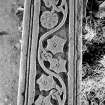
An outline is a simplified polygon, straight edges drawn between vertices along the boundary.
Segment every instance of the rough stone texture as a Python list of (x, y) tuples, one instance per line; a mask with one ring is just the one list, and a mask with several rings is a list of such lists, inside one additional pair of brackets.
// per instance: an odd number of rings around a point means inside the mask
[(21, 33), (18, 29), (18, 26), (19, 20), (16, 15), (15, 12), (19, 5), (23, 5), (24, 1), (22, 0), (21, 1), (17, 0), (0, 0), (0, 32), (3, 31), (4, 31), (4, 34), (1, 34), (0, 37), (0, 105), (16, 105), (17, 96), (18, 84), (18, 74), (19, 70), (20, 52), (20, 45)]

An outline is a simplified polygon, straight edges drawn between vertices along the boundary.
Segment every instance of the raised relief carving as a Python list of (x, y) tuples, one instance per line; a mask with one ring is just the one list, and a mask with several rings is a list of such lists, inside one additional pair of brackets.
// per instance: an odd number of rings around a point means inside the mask
[(50, 70), (52, 70), (58, 74), (58, 73), (62, 72), (66, 72), (67, 71), (65, 67), (67, 61), (63, 59), (60, 57), (57, 58), (59, 59), (55, 58), (54, 58), (49, 61), (50, 63)]
[(43, 101), (44, 97), (45, 96), (40, 95), (37, 100), (36, 99), (35, 105), (44, 105)]
[(56, 90), (52, 90), (51, 92), (51, 96), (53, 100), (57, 100), (57, 102), (61, 105), (63, 105), (63, 101), (61, 100), (60, 95), (62, 95), (62, 92), (60, 92)]
[(49, 8), (56, 3), (56, 0), (43, 0), (45, 4), (45, 6)]
[(47, 50), (51, 51), (54, 55), (57, 53), (63, 53), (63, 49), (64, 45), (66, 42), (66, 40), (61, 38), (57, 36), (53, 36), (52, 38), (47, 40), (48, 45), (47, 46), (46, 50)]
[(42, 75), (37, 81), (38, 85), (39, 83), (40, 91), (44, 90), (47, 91), (48, 91), (55, 87), (55, 83), (52, 76), (47, 76), (43, 74)]
[(41, 18), (40, 17), (41, 24), (44, 28), (51, 29), (55, 26), (57, 25), (58, 21), (58, 17), (56, 13), (51, 13), (50, 11), (46, 11), (42, 13)]
[(62, 101), (60, 95), (62, 95), (62, 93), (61, 93), (55, 89), (54, 89), (52, 90), (51, 91), (49, 95), (45, 97), (41, 95), (39, 96), (35, 103), (35, 105), (52, 105), (56, 104), (60, 105), (64, 105), (63, 99)]
[(41, 59), (43, 59), (45, 61), (50, 61), (48, 60), (52, 59), (53, 55), (50, 53), (46, 51), (41, 51), (40, 55)]
[[(47, 29), (47, 32), (39, 37), (38, 46), (38, 57), (37, 55), (38, 62), (40, 66), (44, 73), (48, 74), (47, 75), (43, 74), (41, 75), (37, 81), (36, 81), (39, 86), (39, 89), (41, 92), (44, 91), (50, 94), (44, 96), (40, 93), (38, 98), (36, 99), (35, 104), (36, 105), (54, 105), (54, 102), (59, 105), (64, 105), (66, 100), (67, 93), (66, 86), (61, 76), (60, 77), (60, 73), (67, 73), (66, 67), (66, 63), (67, 63), (66, 57), (64, 57), (64, 53), (65, 53), (63, 49), (65, 44), (67, 40), (61, 37), (56, 35), (55, 32), (60, 31), (60, 30), (64, 24), (66, 20), (67, 16), (67, 5), (66, 0), (62, 0), (62, 5), (58, 7), (55, 4), (59, 2), (57, 0), (56, 3), (51, 3), (56, 1), (55, 0), (43, 0), (43, 3), (44, 1), (46, 7), (51, 9), (51, 11), (46, 10), (41, 14), (40, 21), (41, 24), (40, 24), (43, 29)], [(55, 81), (53, 77), (57, 77), (55, 78), (60, 82), (61, 86), (58, 85)], [(46, 47), (43, 47), (43, 43), (46, 39), (47, 44)], [(62, 13), (62, 18), (61, 20), (58, 18), (61, 18), (58, 13)], [(64, 6), (65, 8), (62, 7)], [(52, 5), (52, 9), (51, 7)], [(58, 54), (60, 55), (57, 55)]]
[[(40, 11), (40, 15), (38, 12), (40, 7), (36, 4), (41, 4), (42, 0), (38, 1), (39, 0), (26, 0), (26, 5), (25, 9), (26, 9), (24, 25), (24, 40), (23, 47), (22, 51), (24, 51), (24, 54), (22, 56), (22, 61), (26, 61), (21, 63), (22, 66), (21, 71), (24, 75), (22, 75), (20, 79), (24, 79), (24, 81), (22, 80), (23, 81), (20, 80), (22, 91), (19, 90), (19, 96), (21, 96), (18, 100), (18, 105), (54, 105), (55, 103), (58, 105), (65, 105), (65, 103), (67, 99), (67, 78), (65, 80), (65, 77), (67, 77), (67, 57), (67, 52), (64, 51), (64, 47), (67, 40), (66, 34), (68, 33), (66, 27), (67, 29), (67, 25), (65, 25), (65, 24), (67, 17), (68, 9), (66, 0), (61, 0), (61, 5), (57, 6), (57, 4), (59, 0), (43, 0), (44, 4), (45, 2), (44, 10)], [(46, 39), (47, 44), (46, 47), (43, 47), (43, 43)], [(42, 34), (42, 32), (38, 34), (38, 30), (44, 30), (44, 34)], [(64, 35), (58, 35), (58, 33), (63, 32), (65, 31)], [(39, 24), (39, 27), (36, 26)], [(38, 17), (39, 14), (39, 19)], [(56, 79), (53, 78), (55, 77)]]
[[(46, 53), (42, 52), (41, 54), (41, 58), (43, 61), (44, 62), (48, 61), (47, 62), (47, 68), (46, 65), (44, 65), (47, 69), (51, 70), (58, 74), (59, 73), (63, 72), (67, 72), (65, 65), (66, 65), (67, 60), (64, 59), (60, 56), (56, 57), (58, 58), (52, 58), (54, 57), (50, 54), (52, 53), (44, 52)], [(48, 65), (49, 62), (49, 67)]]

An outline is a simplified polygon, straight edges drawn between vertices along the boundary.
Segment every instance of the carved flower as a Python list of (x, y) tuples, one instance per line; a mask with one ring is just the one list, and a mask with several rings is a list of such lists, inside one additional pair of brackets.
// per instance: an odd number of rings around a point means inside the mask
[(47, 40), (47, 42), (48, 44), (46, 49), (50, 51), (54, 54), (59, 53), (63, 53), (63, 49), (64, 45), (66, 42), (66, 40), (61, 38), (57, 36), (53, 36), (53, 38)]
[(54, 88), (55, 83), (52, 76), (47, 76), (43, 74), (42, 75), (37, 81), (38, 85), (39, 83), (40, 91), (44, 90), (47, 91), (52, 89), (53, 88)]

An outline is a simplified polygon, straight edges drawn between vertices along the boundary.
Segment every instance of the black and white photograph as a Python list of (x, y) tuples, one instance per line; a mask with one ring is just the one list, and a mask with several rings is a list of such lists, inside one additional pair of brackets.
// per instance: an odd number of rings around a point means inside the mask
[(105, 0), (0, 0), (0, 105), (105, 105)]

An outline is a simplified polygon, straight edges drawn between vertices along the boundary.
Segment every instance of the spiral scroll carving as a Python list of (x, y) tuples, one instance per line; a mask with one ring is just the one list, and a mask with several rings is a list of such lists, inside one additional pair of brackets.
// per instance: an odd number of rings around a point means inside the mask
[[(54, 5), (53, 4), (53, 8), (51, 12), (55, 12), (54, 11), (58, 12), (62, 12), (63, 16), (63, 18), (59, 24), (55, 27), (51, 27), (48, 29), (53, 28), (40, 37), (39, 41), (38, 52), (38, 61), (40, 65), (44, 72), (46, 72), (49, 76), (47, 77), (55, 77), (60, 81), (61, 87), (61, 88), (57, 85), (56, 84), (51, 87), (53, 88), (49, 95), (49, 97), (53, 96), (51, 97), (56, 98), (59, 104), (60, 105), (64, 105), (66, 98), (66, 87), (64, 82), (60, 76), (59, 73), (54, 72), (49, 69), (44, 65), (44, 61), (51, 61), (52, 57), (52, 54), (47, 52), (47, 48), (46, 50), (43, 46), (43, 43), (42, 42), (50, 36), (52, 35), (50, 34), (52, 34), (60, 29), (65, 23), (67, 16), (68, 9), (67, 5), (66, 0), (63, 0), (62, 4), (60, 5), (62, 6), (57, 7)], [(63, 92), (63, 99), (60, 98), (60, 95), (57, 94), (62, 94)], [(41, 54), (45, 55), (45, 58), (41, 57)], [(38, 83), (39, 83), (40, 86), (41, 84), (39, 81), (41, 81), (41, 79), (39, 79)], [(39, 98), (36, 102), (36, 105), (38, 104), (39, 105), (38, 103), (39, 101), (38, 102)], [(43, 102), (44, 102), (47, 104), (44, 100)], [(44, 82), (45, 83), (43, 80), (42, 78), (43, 83)], [(45, 100), (48, 98), (43, 99)], [(46, 77), (45, 77), (45, 78), (49, 79)], [(50, 105), (52, 103), (48, 104)], [(56, 19), (58, 19), (57, 17)], [(42, 24), (43, 26), (43, 23)], [(54, 35), (53, 36), (54, 38)], [(47, 83), (47, 80), (46, 81)], [(59, 91), (56, 91), (57, 90)]]

